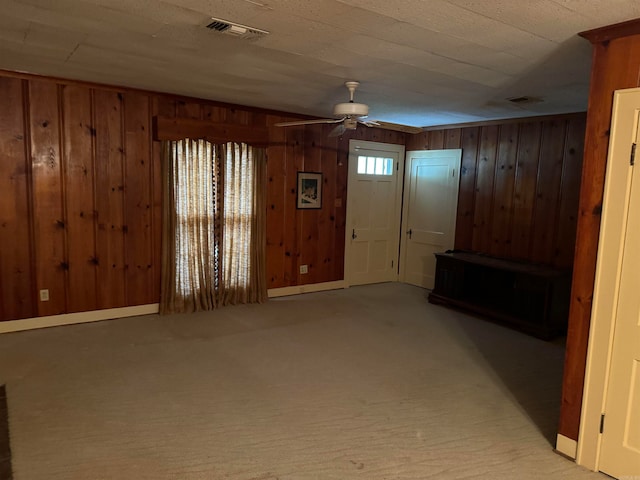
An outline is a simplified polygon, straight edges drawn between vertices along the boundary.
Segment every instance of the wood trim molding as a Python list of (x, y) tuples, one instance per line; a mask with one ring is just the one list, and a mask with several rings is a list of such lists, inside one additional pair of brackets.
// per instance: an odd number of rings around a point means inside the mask
[(14, 332), (36, 329), (92, 322), (144, 315), (157, 314), (159, 310), (159, 303), (152, 304), (99, 310), (47, 316), (24, 319), (6, 321), (0, 322), (0, 334)]
[(318, 283), (316, 284), (307, 284), (295, 286), (269, 289), (268, 292), (268, 298), (274, 298), (294, 295), (332, 290), (342, 289), (346, 288), (344, 280), (338, 280), (338, 281)]
[(205, 139), (213, 143), (225, 143), (230, 141), (255, 145), (264, 145), (268, 144), (268, 129), (253, 126), (232, 124), (185, 118), (172, 118), (160, 116), (153, 117), (153, 132), (154, 140), (163, 141), (180, 140), (185, 138), (198, 139)]
[(631, 20), (611, 25), (590, 30), (578, 33), (579, 35), (588, 40), (593, 44), (597, 43), (606, 42), (618, 38), (633, 35), (640, 34), (640, 18)]
[(558, 434), (556, 440), (556, 444), (555, 451), (572, 460), (575, 460), (576, 457), (577, 443), (575, 440), (571, 439), (560, 434)]
[(506, 119), (501, 119), (482, 121), (453, 124), (439, 125), (430, 126), (422, 128), (423, 132), (460, 128), (486, 126), (500, 125), (520, 123), (539, 122), (550, 120), (560, 120), (577, 117), (578, 116), (585, 116), (587, 112), (572, 112), (570, 113), (522, 117)]

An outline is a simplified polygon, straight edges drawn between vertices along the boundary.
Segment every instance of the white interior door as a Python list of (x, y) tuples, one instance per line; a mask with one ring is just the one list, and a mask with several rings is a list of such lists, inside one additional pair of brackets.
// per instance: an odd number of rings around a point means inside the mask
[(462, 150), (458, 149), (448, 150), (412, 151), (407, 153), (405, 186), (403, 209), (402, 242), (401, 248), (402, 256), (400, 277), (404, 282), (431, 289), (434, 285), (435, 275), (435, 253), (453, 249), (454, 242), (459, 184), (459, 174)]
[[(604, 417), (599, 467), (601, 471), (617, 478), (640, 478), (640, 248), (640, 173), (638, 167), (631, 167), (632, 171), (626, 232), (624, 243), (619, 291), (608, 385), (605, 400)], [(636, 133), (636, 144), (640, 143), (640, 139)]]
[(389, 144), (350, 140), (349, 170), (347, 194), (347, 217), (345, 247), (345, 281), (347, 285), (356, 285), (389, 281), (397, 281), (401, 201), (401, 183), (403, 168), (401, 160), (404, 155), (404, 146)]

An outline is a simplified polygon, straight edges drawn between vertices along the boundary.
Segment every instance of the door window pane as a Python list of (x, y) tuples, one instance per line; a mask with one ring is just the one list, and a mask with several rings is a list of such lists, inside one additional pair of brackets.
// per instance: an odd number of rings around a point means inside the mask
[(393, 172), (393, 158), (376, 157), (358, 156), (358, 164), (357, 173), (359, 174), (392, 176)]

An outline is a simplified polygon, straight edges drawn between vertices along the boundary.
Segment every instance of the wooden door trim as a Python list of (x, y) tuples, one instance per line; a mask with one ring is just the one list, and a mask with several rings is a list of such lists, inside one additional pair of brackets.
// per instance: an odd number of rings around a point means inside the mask
[(622, 261), (622, 244), (626, 231), (626, 221), (632, 171), (629, 165), (630, 144), (637, 128), (637, 109), (630, 96), (640, 96), (640, 88), (615, 91), (614, 96), (611, 135), (609, 146), (601, 228), (597, 259), (593, 301), (585, 376), (584, 391), (576, 459), (576, 463), (592, 470), (598, 470), (600, 440), (600, 416), (603, 410), (609, 373), (609, 364), (613, 343), (613, 334)]

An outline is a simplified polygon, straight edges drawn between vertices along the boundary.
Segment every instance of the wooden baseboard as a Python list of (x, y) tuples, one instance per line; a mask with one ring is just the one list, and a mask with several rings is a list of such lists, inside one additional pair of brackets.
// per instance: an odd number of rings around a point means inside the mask
[(340, 289), (346, 288), (344, 280), (337, 281), (295, 286), (278, 288), (268, 290), (268, 298), (274, 298), (284, 296), (295, 295), (304, 293), (308, 293)]
[(159, 304), (144, 305), (84, 312), (40, 317), (0, 322), (0, 334), (34, 329), (100, 321), (105, 320), (158, 313), (159, 309)]
[(559, 453), (568, 458), (572, 460), (575, 460), (577, 452), (577, 441), (571, 439), (560, 434), (557, 434), (556, 447), (555, 449), (557, 453)]

